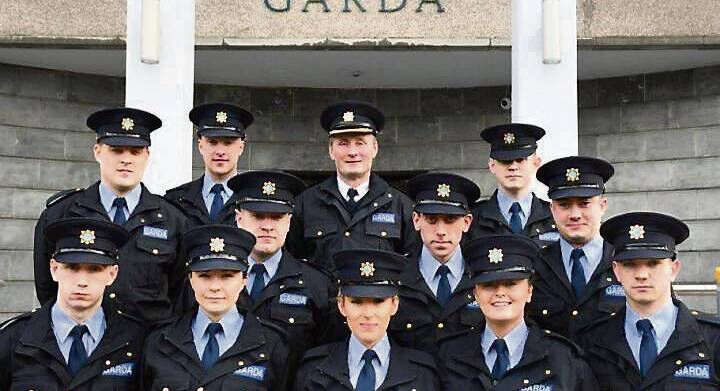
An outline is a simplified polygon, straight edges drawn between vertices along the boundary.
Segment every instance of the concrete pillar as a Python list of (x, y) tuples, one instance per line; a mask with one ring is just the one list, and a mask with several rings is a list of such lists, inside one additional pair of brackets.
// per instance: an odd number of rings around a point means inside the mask
[[(539, 152), (544, 162), (570, 155), (576, 155), (578, 150), (577, 83), (576, 1), (572, 0), (512, 0), (512, 121), (536, 124), (544, 128), (548, 134), (540, 141)], [(543, 3), (554, 1), (559, 7), (560, 63), (544, 63), (543, 10)], [(537, 191), (544, 193), (540, 183)]]
[(192, 175), (192, 125), (188, 118), (188, 113), (193, 104), (195, 23), (195, 0), (171, 1), (159, 0), (160, 8), (159, 63), (151, 64), (141, 62), (142, 32), (142, 0), (128, 0), (127, 5), (126, 95), (126, 106), (146, 110), (160, 117), (163, 122), (162, 128), (152, 133), (152, 142), (150, 163), (144, 177), (144, 182), (152, 192), (162, 194), (168, 189), (190, 180)]

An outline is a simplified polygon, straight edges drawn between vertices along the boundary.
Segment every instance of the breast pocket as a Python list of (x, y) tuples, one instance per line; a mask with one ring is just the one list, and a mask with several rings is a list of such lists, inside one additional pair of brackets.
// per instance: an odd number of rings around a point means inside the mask
[(312, 310), (312, 303), (310, 297), (301, 291), (291, 291), (287, 292), (283, 292), (270, 304), (270, 317), (276, 323), (284, 327), (293, 327), (300, 326), (307, 327), (313, 325)]
[(158, 289), (164, 285), (166, 279), (159, 277), (164, 275), (164, 271), (175, 258), (177, 249), (177, 244), (175, 240), (166, 240), (141, 236), (136, 239), (136, 253), (130, 255), (131, 259), (127, 259), (122, 268), (127, 264), (130, 268), (129, 272), (133, 282), (137, 282), (136, 287)]
[(249, 391), (262, 391), (270, 389), (273, 381), (267, 368), (264, 364), (257, 364), (241, 368), (235, 371), (230, 375), (225, 377), (222, 383), (221, 390), (224, 391), (234, 391), (238, 390)]
[(311, 221), (313, 220), (307, 222), (304, 231), (304, 238), (307, 240), (321, 240), (329, 237), (334, 236), (337, 231), (337, 224), (333, 222), (329, 221)]
[(54, 380), (46, 377), (36, 377), (32, 378), (21, 378), (12, 380), (12, 385), (9, 391), (27, 391), (31, 390), (40, 391), (58, 391), (62, 389)]
[(378, 249), (391, 250), (393, 249), (392, 240), (398, 240), (401, 236), (401, 226), (399, 220), (394, 223), (376, 222), (372, 221), (374, 215), (370, 215), (366, 221), (365, 228), (365, 232), (368, 238), (375, 239)]
[(419, 347), (430, 341), (435, 341), (435, 331), (437, 327), (436, 323), (430, 313), (415, 305), (403, 309), (391, 318), (389, 328), (393, 337), (400, 345), (408, 347)]
[(162, 378), (154, 380), (151, 387), (151, 391), (189, 391), (189, 383), (186, 381), (181, 381), (172, 379)]

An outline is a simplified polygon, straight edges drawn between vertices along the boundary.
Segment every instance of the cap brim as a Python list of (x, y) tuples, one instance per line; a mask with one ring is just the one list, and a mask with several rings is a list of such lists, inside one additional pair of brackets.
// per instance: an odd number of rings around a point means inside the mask
[(100, 143), (112, 146), (122, 146), (139, 147), (143, 147), (150, 146), (151, 143), (147, 140), (139, 137), (130, 137), (113, 136), (109, 137), (104, 137), (97, 140), (98, 143)]
[(392, 297), (398, 294), (398, 288), (393, 285), (342, 285), (339, 290), (343, 296), (374, 298), (385, 298)]
[(230, 129), (207, 129), (203, 130), (199, 130), (197, 133), (199, 136), (219, 138), (223, 137), (228, 138), (244, 138), (245, 134), (243, 132), (228, 130)]
[(117, 259), (102, 255), (93, 253), (81, 252), (68, 252), (66, 253), (58, 254), (53, 258), (58, 262), (68, 264), (88, 264), (109, 265), (113, 265), (118, 263)]
[(236, 261), (230, 261), (226, 259), (209, 259), (198, 262), (194, 262), (187, 268), (191, 271), (196, 272), (200, 271), (223, 270), (244, 271), (248, 271), (248, 266)]
[(536, 148), (527, 148), (529, 149), (505, 150), (501, 150), (491, 151), (489, 155), (492, 159), (503, 161), (507, 161), (525, 158), (536, 152)]
[(432, 215), (456, 215), (463, 216), (469, 214), (470, 212), (461, 207), (443, 204), (426, 203), (421, 205), (419, 204), (414, 207), (414, 211), (418, 213)]
[(272, 202), (253, 201), (249, 202), (241, 202), (236, 204), (237, 209), (243, 209), (254, 212), (263, 213), (292, 213), (293, 209), (290, 205)]
[(335, 136), (355, 133), (356, 134), (377, 134), (378, 132), (372, 129), (352, 128), (350, 129), (338, 129), (329, 131), (329, 136)]
[(502, 272), (490, 272), (481, 274), (472, 278), (473, 284), (484, 283), (496, 281), (512, 280), (525, 279), (529, 278), (533, 274), (529, 272), (513, 271), (504, 271)]
[(641, 249), (635, 250), (622, 250), (614, 254), (612, 258), (613, 260), (618, 262), (635, 260), (640, 259), (661, 259), (672, 258), (676, 255), (671, 252), (661, 250)]
[(552, 190), (548, 192), (548, 197), (551, 199), (557, 199), (578, 197), (581, 198), (588, 198), (603, 194), (602, 189), (595, 188), (579, 187), (571, 187), (562, 189)]

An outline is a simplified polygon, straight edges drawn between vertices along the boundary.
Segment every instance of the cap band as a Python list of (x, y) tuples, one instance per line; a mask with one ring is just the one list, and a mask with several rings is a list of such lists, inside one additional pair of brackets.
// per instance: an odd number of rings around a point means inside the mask
[(521, 266), (515, 266), (517, 267), (512, 267), (504, 269), (500, 269), (485, 271), (477, 274), (479, 275), (483, 275), (499, 273), (512, 272), (524, 272), (532, 274), (534, 273), (534, 269)]
[(142, 138), (143, 136), (139, 134), (121, 133), (113, 133), (109, 132), (107, 133), (103, 133), (98, 135), (97, 138), (98, 140), (102, 138), (109, 137), (125, 137), (138, 138)]
[(78, 252), (89, 253), (99, 255), (107, 256), (113, 258), (117, 258), (118, 255), (117, 252), (105, 251), (95, 249), (83, 248), (63, 248), (56, 251), (53, 256), (54, 257), (61, 254), (67, 253)]
[(294, 206), (292, 202), (273, 199), (258, 198), (250, 197), (244, 197), (235, 202), (237, 203), (235, 204), (239, 204), (247, 202), (262, 202), (279, 204), (286, 205), (292, 207)]

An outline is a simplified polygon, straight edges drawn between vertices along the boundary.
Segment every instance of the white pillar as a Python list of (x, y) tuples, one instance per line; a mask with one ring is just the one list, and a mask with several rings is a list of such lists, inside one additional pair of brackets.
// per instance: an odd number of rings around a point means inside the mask
[[(577, 80), (576, 0), (512, 0), (512, 121), (535, 124), (544, 128), (548, 132), (539, 144), (539, 152), (544, 162), (578, 153)], [(560, 63), (544, 64), (543, 3), (555, 1), (559, 8)], [(538, 188), (540, 194), (544, 189)]]
[[(161, 118), (164, 126), (151, 134), (152, 142), (149, 166), (145, 174), (143, 181), (153, 193), (162, 194), (168, 189), (190, 180), (192, 176), (192, 125), (188, 118), (188, 113), (193, 104), (195, 23), (195, 0), (172, 1), (164, 0), (154, 0), (160, 2), (159, 62), (155, 64), (141, 63), (142, 33), (142, 0), (128, 0), (127, 5), (126, 95), (126, 106), (146, 110)], [(145, 47), (153, 48), (153, 44)]]

